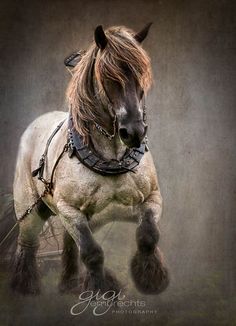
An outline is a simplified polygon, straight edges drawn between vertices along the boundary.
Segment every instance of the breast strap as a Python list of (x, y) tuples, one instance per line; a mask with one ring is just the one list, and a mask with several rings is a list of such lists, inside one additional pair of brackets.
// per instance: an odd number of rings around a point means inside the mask
[(127, 149), (124, 155), (121, 160), (112, 159), (108, 160), (103, 158), (93, 149), (91, 145), (84, 144), (81, 135), (77, 132), (73, 126), (73, 122), (72, 117), (70, 117), (68, 127), (68, 151), (70, 157), (76, 156), (81, 163), (91, 170), (104, 176), (109, 175), (116, 175), (131, 172), (135, 173), (135, 169), (139, 164), (144, 154), (148, 149), (146, 145), (146, 142), (142, 142), (139, 148)]

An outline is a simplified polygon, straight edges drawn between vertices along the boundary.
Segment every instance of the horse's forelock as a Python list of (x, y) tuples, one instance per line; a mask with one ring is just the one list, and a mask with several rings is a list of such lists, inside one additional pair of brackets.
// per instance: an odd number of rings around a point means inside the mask
[[(111, 27), (106, 32), (108, 43), (104, 50), (99, 50), (96, 56), (95, 71), (101, 96), (105, 96), (103, 90), (104, 80), (108, 78), (119, 82), (124, 88), (126, 80), (125, 72), (122, 70), (121, 63), (127, 64), (133, 75), (145, 92), (147, 91), (151, 84), (152, 78), (150, 60), (147, 54), (140, 45), (134, 38), (134, 33), (130, 30), (124, 27)], [(88, 133), (87, 122), (92, 121), (101, 122), (101, 117), (97, 109), (97, 103), (92, 90), (91, 71), (95, 55), (97, 49), (94, 42), (73, 70), (73, 74), (67, 90), (67, 98), (76, 130), (81, 134), (87, 143), (88, 137)]]
[(126, 77), (122, 69), (120, 64), (123, 63), (127, 64), (132, 73), (144, 91), (147, 91), (151, 84), (152, 78), (150, 60), (147, 54), (143, 49), (139, 43), (134, 39), (134, 33), (130, 30), (124, 27), (112, 27), (106, 31), (106, 36), (108, 40), (107, 46), (103, 51), (99, 51), (100, 54), (96, 63), (96, 76), (102, 85), (105, 79), (108, 78), (118, 81), (124, 88), (125, 85)]

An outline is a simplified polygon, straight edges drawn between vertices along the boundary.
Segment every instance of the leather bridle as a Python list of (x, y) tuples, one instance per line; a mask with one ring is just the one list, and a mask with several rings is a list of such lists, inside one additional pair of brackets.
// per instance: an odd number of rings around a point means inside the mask
[[(112, 124), (113, 128), (113, 133), (111, 134), (103, 127), (96, 122), (94, 122), (94, 124), (96, 128), (99, 132), (101, 134), (108, 138), (110, 140), (111, 140), (115, 137), (117, 130), (118, 126), (117, 125), (117, 116), (115, 112), (113, 103), (108, 93), (104, 84), (102, 84), (103, 90), (105, 94), (108, 103), (107, 104), (107, 108), (108, 112), (111, 117), (113, 116), (113, 120)], [(102, 105), (103, 107), (103, 102), (101, 98), (99, 96), (99, 90), (97, 84), (96, 77), (95, 79), (94, 69), (96, 61), (97, 54), (99, 50), (100, 49), (96, 49), (94, 56), (91, 72), (91, 74), (90, 78), (91, 78), (95, 97)], [(146, 105), (145, 96), (144, 94), (142, 98), (143, 106), (143, 121), (146, 126), (147, 126), (146, 121), (147, 121), (146, 116)]]

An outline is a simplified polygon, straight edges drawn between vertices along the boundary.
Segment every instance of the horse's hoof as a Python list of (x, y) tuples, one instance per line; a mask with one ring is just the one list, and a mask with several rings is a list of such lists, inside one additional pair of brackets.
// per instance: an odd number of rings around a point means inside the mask
[(158, 294), (164, 291), (167, 287), (169, 283), (169, 277), (167, 268), (163, 264), (161, 255), (160, 251), (157, 246), (153, 253), (149, 254), (142, 253), (138, 251), (132, 259), (131, 264), (131, 274), (136, 287), (141, 293), (148, 294)]
[(83, 291), (92, 291), (94, 295), (99, 292), (100, 295), (104, 294), (109, 291), (113, 291), (115, 295), (117, 295), (121, 292), (122, 288), (121, 284), (120, 283), (115, 276), (110, 270), (106, 269), (103, 272), (103, 274), (99, 273), (95, 273), (88, 271), (86, 273), (84, 280), (83, 287)]
[(40, 294), (40, 284), (39, 275), (36, 262), (36, 258), (34, 257), (30, 257), (27, 252), (28, 251), (22, 251), (20, 255), (16, 257), (16, 261), (14, 267), (14, 272), (11, 281), (10, 286), (12, 291), (24, 295), (36, 295)]

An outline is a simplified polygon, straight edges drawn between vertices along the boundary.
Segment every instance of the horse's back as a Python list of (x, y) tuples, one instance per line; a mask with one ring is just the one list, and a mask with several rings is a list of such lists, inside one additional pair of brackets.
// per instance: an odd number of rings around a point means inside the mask
[[(15, 208), (17, 216), (21, 215), (27, 207), (31, 205), (37, 199), (39, 190), (36, 186), (36, 182), (37, 178), (32, 178), (32, 171), (38, 167), (40, 158), (44, 151), (48, 139), (60, 122), (67, 118), (68, 113), (61, 111), (54, 111), (42, 115), (35, 119), (27, 128), (24, 132), (21, 138), (16, 163), (16, 167), (14, 181), (13, 192), (15, 204)], [(44, 186), (40, 184), (40, 190)]]

